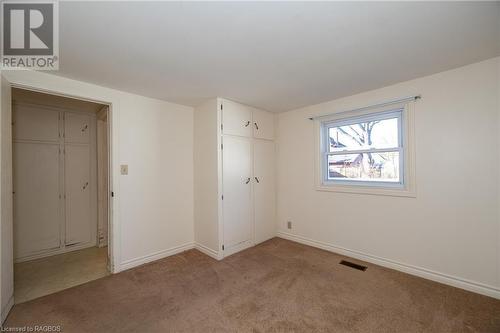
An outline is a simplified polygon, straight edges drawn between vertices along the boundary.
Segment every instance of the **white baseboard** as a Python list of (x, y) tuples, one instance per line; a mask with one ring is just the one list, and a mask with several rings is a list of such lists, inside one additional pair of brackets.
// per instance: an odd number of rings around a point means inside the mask
[(500, 299), (500, 289), (496, 287), (450, 275), (411, 265), (401, 263), (391, 260), (372, 255), (358, 251), (352, 250), (331, 244), (280, 231), (277, 236), (281, 238), (293, 241), (318, 248), (332, 252), (368, 262), (396, 270), (444, 284), (463, 289), (480, 294)]
[(14, 304), (14, 295), (11, 295), (11, 296), (5, 307), (2, 309), (1, 314), (1, 324), (2, 326), (7, 317)]
[(194, 248), (194, 243), (190, 242), (179, 246), (164, 250), (148, 255), (133, 259), (122, 262), (120, 266), (120, 271), (128, 270), (129, 269), (154, 261), (186, 251)]
[(199, 243), (195, 243), (195, 248), (201, 252), (217, 260), (221, 260), (222, 258), (220, 254), (216, 251), (205, 246)]

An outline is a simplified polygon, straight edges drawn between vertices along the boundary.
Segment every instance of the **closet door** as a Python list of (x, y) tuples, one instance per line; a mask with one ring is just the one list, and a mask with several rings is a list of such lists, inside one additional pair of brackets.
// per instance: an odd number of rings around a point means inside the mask
[(59, 248), (61, 244), (61, 233), (60, 168), (59, 121), (59, 112), (45, 108), (26, 104), (15, 104), (13, 110), (13, 150), (12, 154), (13, 164), (13, 185), (14, 199), (13, 203), (14, 233), (14, 256), (16, 260), (50, 250)]
[(60, 221), (59, 214), (60, 210), (59, 187), (59, 145), (46, 143), (14, 142), (13, 157), (14, 208), (14, 232), (15, 258), (17, 259), (48, 250), (59, 248), (60, 244)]
[(276, 227), (275, 218), (276, 214), (275, 209), (275, 142), (264, 140), (254, 140), (254, 178), (255, 182), (254, 189), (255, 225), (255, 242), (259, 243), (276, 236)]
[(250, 246), (253, 242), (252, 235), (253, 231), (252, 204), (252, 184), (251, 161), (252, 155), (251, 144), (251, 140), (243, 137), (228, 136), (224, 136), (223, 141), (223, 205), (224, 245), (224, 254), (226, 256)]
[(223, 128), (223, 134), (235, 135), (239, 136), (250, 137), (252, 136), (252, 108), (227, 100), (223, 100), (222, 120)]
[(253, 114), (253, 134), (255, 138), (265, 139), (272, 140), (274, 139), (274, 115), (270, 112), (254, 109)]
[(96, 226), (98, 221), (92, 221), (91, 206), (90, 158), (90, 145), (66, 144), (65, 149), (65, 193), (66, 197), (65, 206), (66, 228), (65, 237), (66, 235), (66, 245), (73, 245), (91, 242), (92, 226), (94, 222)]

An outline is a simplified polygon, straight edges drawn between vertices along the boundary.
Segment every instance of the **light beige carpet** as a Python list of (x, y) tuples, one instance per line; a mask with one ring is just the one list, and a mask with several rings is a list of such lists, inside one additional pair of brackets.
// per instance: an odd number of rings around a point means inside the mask
[(103, 277), (109, 274), (107, 268), (107, 247), (100, 248), (94, 247), (66, 253), (30, 261), (15, 264), (14, 285), (15, 289), (14, 296), (16, 304), (22, 303), (39, 297), (47, 295)]
[(337, 264), (344, 257), (321, 250), (276, 238), (227, 258), (219, 262), (195, 250), (191, 250), (153, 263), (15, 306), (7, 319), (6, 326), (45, 325), (62, 325), (63, 332), (399, 332), (500, 332), (500, 301), (388, 269), (365, 263), (368, 269), (364, 272)]

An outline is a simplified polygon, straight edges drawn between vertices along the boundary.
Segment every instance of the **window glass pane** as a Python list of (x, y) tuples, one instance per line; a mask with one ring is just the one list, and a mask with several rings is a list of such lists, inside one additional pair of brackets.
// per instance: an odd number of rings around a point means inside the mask
[(398, 118), (389, 118), (391, 119), (378, 120), (363, 122), (347, 125), (329, 128), (329, 152), (377, 148), (394, 148), (399, 146), (398, 129)]
[(378, 181), (399, 182), (399, 152), (386, 152), (382, 153), (370, 153), (354, 154), (328, 155), (328, 171), (327, 178), (330, 180), (359, 180)]

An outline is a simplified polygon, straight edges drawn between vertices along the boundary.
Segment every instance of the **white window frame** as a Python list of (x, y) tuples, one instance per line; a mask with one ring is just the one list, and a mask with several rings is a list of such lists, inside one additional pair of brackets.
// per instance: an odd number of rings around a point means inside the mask
[[(414, 133), (413, 126), (413, 102), (407, 102), (373, 108), (365, 108), (353, 111), (336, 113), (331, 115), (315, 118), (317, 156), (316, 177), (316, 189), (320, 191), (328, 191), (350, 193), (414, 197), (416, 196), (415, 183)], [(329, 128), (352, 124), (359, 122), (369, 121), (375, 119), (380, 120), (398, 118), (398, 135), (399, 143), (397, 148), (359, 150), (359, 152), (378, 152), (399, 151), (400, 177), (398, 182), (372, 180), (374, 181), (350, 179), (328, 179), (327, 175), (328, 169), (328, 155), (351, 153), (353, 150), (340, 151), (332, 153), (328, 151), (329, 144), (328, 135)]]

